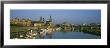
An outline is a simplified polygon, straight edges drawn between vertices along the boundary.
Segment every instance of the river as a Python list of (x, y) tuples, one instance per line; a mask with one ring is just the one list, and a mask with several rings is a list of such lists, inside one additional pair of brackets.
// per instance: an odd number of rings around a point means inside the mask
[(46, 39), (101, 39), (101, 36), (99, 36), (95, 35), (82, 32), (53, 32), (53, 33), (45, 35), (43, 38)]

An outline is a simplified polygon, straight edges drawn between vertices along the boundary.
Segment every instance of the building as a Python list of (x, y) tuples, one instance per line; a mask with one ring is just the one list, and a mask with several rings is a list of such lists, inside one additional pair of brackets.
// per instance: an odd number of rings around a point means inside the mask
[(25, 18), (21, 19), (20, 19), (16, 17), (16, 18), (10, 20), (10, 24), (16, 26), (31, 26), (32, 22), (30, 19), (23, 19)]
[(43, 20), (45, 18), (41, 18), (43, 17), (41, 16), (39, 21), (34, 21), (32, 22), (34, 27), (40, 27), (40, 28), (44, 26), (44, 24), (45, 24)]
[(32, 22), (34, 23), (34, 27), (40, 27), (44, 26), (44, 22), (38, 21), (34, 21), (36, 22)]
[(51, 15), (48, 21), (46, 21), (44, 17), (43, 19), (42, 16), (41, 16), (39, 21), (33, 21), (34, 27), (45, 28), (52, 28), (53, 26), (52, 22), (52, 18)]
[(18, 26), (31, 26), (41, 28), (53, 28), (54, 24), (53, 26), (52, 19), (51, 15), (48, 20), (44, 20), (46, 19), (41, 16), (38, 21), (32, 21), (29, 19), (23, 19), (25, 18), (21, 19), (17, 18), (17, 17), (13, 19), (10, 20), (10, 23), (13, 27), (13, 25)]
[(68, 31), (69, 30), (70, 32), (73, 28), (73, 26), (72, 25), (65, 22), (61, 24), (62, 31), (63, 30)]
[(16, 17), (16, 18), (10, 20), (10, 24), (15, 24), (16, 26), (19, 22), (19, 18)]
[(48, 28), (53, 28), (54, 26), (52, 22), (52, 17), (50, 16), (49, 20), (45, 22), (47, 23), (45, 24), (47, 27)]

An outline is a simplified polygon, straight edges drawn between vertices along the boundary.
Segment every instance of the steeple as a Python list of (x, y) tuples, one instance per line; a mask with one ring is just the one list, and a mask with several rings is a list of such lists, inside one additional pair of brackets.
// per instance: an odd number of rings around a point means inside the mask
[(40, 16), (40, 21), (42, 21), (42, 16)]
[(49, 21), (53, 22), (52, 21), (52, 20), (51, 15)]

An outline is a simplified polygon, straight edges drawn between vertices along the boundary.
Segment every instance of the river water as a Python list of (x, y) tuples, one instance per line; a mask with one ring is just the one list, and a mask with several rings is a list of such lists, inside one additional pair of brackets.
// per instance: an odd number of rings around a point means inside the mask
[(101, 36), (99, 36), (95, 35), (82, 32), (53, 32), (53, 33), (45, 35), (43, 38), (46, 39), (101, 39)]

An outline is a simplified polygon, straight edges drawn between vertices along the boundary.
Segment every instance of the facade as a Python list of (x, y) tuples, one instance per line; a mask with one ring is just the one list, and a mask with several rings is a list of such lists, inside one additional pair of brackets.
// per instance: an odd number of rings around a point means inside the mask
[(34, 24), (34, 27), (43, 27), (44, 26), (44, 22), (38, 21), (37, 20)]
[(44, 20), (46, 19), (41, 17), (43, 16), (41, 16), (38, 21), (32, 21), (29, 19), (23, 19), (25, 18), (21, 19), (17, 18), (17, 17), (13, 19), (10, 20), (10, 25), (19, 26), (30, 26), (43, 28), (45, 28), (49, 27), (47, 28), (51, 27), (49, 28), (53, 27), (51, 15), (48, 21)]
[(33, 22), (34, 26), (34, 27), (45, 28), (52, 28), (53, 24), (52, 25), (52, 20), (51, 15), (48, 21), (45, 20), (45, 18), (40, 17), (40, 20), (38, 21)]
[(28, 19), (23, 19), (15, 18), (10, 20), (10, 25), (21, 26), (31, 26), (32, 22), (31, 24), (32, 21)]
[(69, 24), (65, 22), (61, 24), (62, 31), (63, 30), (67, 31), (70, 30), (68, 31), (73, 30), (74, 26), (73, 28), (73, 25)]

